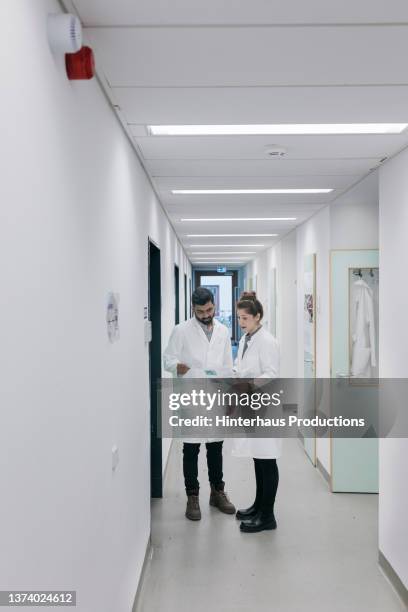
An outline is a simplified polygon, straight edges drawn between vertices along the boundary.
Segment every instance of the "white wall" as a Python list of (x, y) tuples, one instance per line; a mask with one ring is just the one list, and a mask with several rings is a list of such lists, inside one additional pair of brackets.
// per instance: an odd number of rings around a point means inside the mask
[[(406, 324), (406, 312), (408, 304), (408, 290), (406, 280), (401, 275), (407, 266), (408, 206), (408, 151), (404, 151), (380, 170), (380, 313), (379, 334), (380, 377), (408, 378), (408, 328)], [(385, 439), (380, 441), (379, 548), (406, 587), (408, 588), (408, 493), (406, 485), (408, 446), (408, 439)]]
[[(77, 589), (80, 612), (129, 612), (135, 593), (150, 531), (148, 349), (143, 340), (143, 309), (147, 302), (147, 234), (162, 248), (163, 345), (174, 325), (174, 260), (180, 265), (181, 275), (188, 266), (178, 242), (127, 139), (96, 82), (69, 83), (65, 78), (62, 59), (53, 58), (48, 48), (46, 34), (46, 12), (59, 10), (57, 2), (44, 0), (2, 0), (0, 14), (5, 31), (1, 41), (3, 95), (0, 102), (2, 180), (0, 242), (2, 340), (1, 345), (1, 404), (0, 453), (2, 502), (0, 506), (0, 589)], [(106, 332), (106, 300), (108, 291), (120, 292), (120, 341), (110, 346)], [(111, 445), (119, 446), (120, 464), (114, 476), (111, 470)]]
[(297, 272), (296, 249), (296, 233), (292, 232), (276, 246), (277, 264), (277, 324), (279, 340), (281, 347), (281, 375), (284, 377), (297, 377), (296, 360), (292, 358), (297, 352), (297, 328), (292, 322), (296, 320), (297, 300)]
[[(336, 200), (329, 207), (330, 231), (330, 250), (343, 249), (377, 249), (379, 244), (378, 231), (378, 172), (374, 172)], [(319, 276), (323, 275), (323, 284), (327, 284), (325, 305), (320, 301), (320, 316), (318, 313), (318, 329), (330, 339), (330, 305), (329, 298), (330, 252), (325, 260), (321, 261), (320, 271), (318, 264), (317, 275), (319, 283)], [(317, 457), (323, 465), (328, 473), (330, 473), (330, 443), (328, 439), (317, 439)], [(330, 377), (330, 353), (326, 354), (326, 365), (318, 362), (318, 376)]]
[(296, 361), (297, 347), (297, 329), (293, 322), (296, 320), (296, 284), (297, 280), (296, 257), (296, 233), (292, 232), (272, 247), (259, 253), (257, 258), (248, 263), (245, 270), (246, 279), (257, 277), (257, 296), (263, 305), (265, 312), (265, 323), (269, 326), (269, 309), (271, 302), (271, 269), (276, 268), (276, 336), (280, 346), (280, 372), (282, 377), (297, 377)]
[[(298, 347), (297, 359), (298, 367), (298, 377), (304, 377), (304, 282), (305, 256), (316, 253), (316, 336), (315, 357), (316, 377), (321, 378), (330, 378), (330, 336), (329, 332), (330, 320), (329, 262), (330, 244), (330, 207), (326, 207), (297, 229), (297, 272), (298, 276), (297, 313)], [(326, 471), (330, 474), (330, 441), (326, 438), (316, 438), (316, 455)]]
[(378, 249), (379, 240), (378, 185), (378, 174), (376, 170), (338, 199), (330, 207), (330, 221), (331, 249)]
[[(321, 210), (272, 247), (260, 253), (258, 257), (246, 266), (246, 277), (257, 277), (258, 295), (262, 301), (268, 298), (267, 276), (269, 268), (277, 266), (278, 301), (277, 316), (277, 336), (281, 346), (281, 375), (291, 377), (303, 377), (304, 368), (303, 337), (304, 262), (306, 255), (316, 253), (316, 369), (317, 377), (324, 378), (330, 377), (330, 250), (335, 249), (378, 249), (378, 173), (374, 172), (328, 206)], [(328, 473), (330, 473), (330, 441), (326, 439), (317, 439), (317, 456)]]
[(297, 269), (298, 281), (297, 285), (298, 293), (297, 321), (298, 337), (298, 375), (302, 378), (304, 369), (304, 341), (303, 337), (304, 305), (304, 282), (305, 256), (316, 253), (316, 345), (315, 349), (316, 371), (316, 376), (320, 378), (326, 378), (330, 376), (330, 347), (328, 330), (329, 326), (329, 281), (328, 265), (330, 246), (330, 208), (326, 207), (313, 216), (310, 220), (300, 226), (297, 231)]

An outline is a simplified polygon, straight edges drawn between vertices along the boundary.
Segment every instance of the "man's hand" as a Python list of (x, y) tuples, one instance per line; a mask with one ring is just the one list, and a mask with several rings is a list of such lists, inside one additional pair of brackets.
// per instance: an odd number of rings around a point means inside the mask
[(186, 374), (189, 370), (190, 368), (186, 365), (182, 363), (178, 363), (177, 366), (177, 375), (180, 376)]
[(246, 380), (234, 379), (232, 386), (232, 390), (237, 393), (250, 393), (253, 389), (253, 387), (250, 382)]

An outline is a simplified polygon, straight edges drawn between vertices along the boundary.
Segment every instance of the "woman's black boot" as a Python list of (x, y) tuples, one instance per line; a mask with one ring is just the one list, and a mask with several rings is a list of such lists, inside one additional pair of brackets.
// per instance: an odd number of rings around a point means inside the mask
[(256, 516), (258, 512), (258, 508), (256, 504), (254, 503), (253, 505), (246, 509), (239, 509), (236, 514), (236, 518), (239, 520), (247, 520), (251, 519)]
[(253, 533), (265, 530), (271, 530), (276, 529), (276, 521), (274, 515), (274, 505), (279, 478), (279, 474), (276, 459), (255, 459), (255, 466), (260, 468), (260, 480), (263, 494), (259, 508), (259, 512), (253, 517), (240, 523), (240, 529), (244, 532)]
[(236, 518), (239, 520), (247, 520), (252, 518), (256, 516), (259, 511), (263, 495), (262, 478), (262, 471), (261, 467), (256, 459), (254, 459), (254, 464), (256, 483), (256, 497), (254, 502), (249, 508), (243, 509), (239, 509), (236, 514)]
[(269, 512), (260, 511), (256, 516), (249, 520), (242, 521), (240, 525), (240, 530), (244, 532), (251, 533), (259, 532), (265, 530), (271, 530), (276, 529), (277, 526), (273, 511)]

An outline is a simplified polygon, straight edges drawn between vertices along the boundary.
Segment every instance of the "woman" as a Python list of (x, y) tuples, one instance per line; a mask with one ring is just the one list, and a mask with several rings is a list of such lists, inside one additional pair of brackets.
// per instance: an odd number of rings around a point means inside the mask
[[(279, 478), (278, 466), (276, 460), (281, 454), (281, 439), (265, 438), (234, 439), (233, 455), (238, 456), (252, 457), (254, 461), (256, 484), (256, 497), (250, 508), (238, 510), (236, 514), (237, 518), (242, 520), (239, 528), (244, 532), (256, 532), (277, 528), (274, 513), (274, 506)], [(237, 316), (240, 327), (245, 332), (240, 341), (237, 358), (236, 367), (237, 376), (241, 378), (276, 378), (279, 374), (279, 350), (277, 342), (273, 335), (262, 326), (263, 308), (261, 304), (256, 298), (255, 292), (244, 292), (237, 304)]]

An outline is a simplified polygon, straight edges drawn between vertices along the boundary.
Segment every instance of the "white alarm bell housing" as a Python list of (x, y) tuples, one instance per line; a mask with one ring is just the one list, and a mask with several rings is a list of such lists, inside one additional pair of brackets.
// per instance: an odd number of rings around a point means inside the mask
[(53, 52), (65, 54), (68, 53), (77, 53), (82, 47), (82, 26), (79, 18), (71, 14), (50, 14), (48, 17), (48, 22), (47, 27), (49, 44)]

